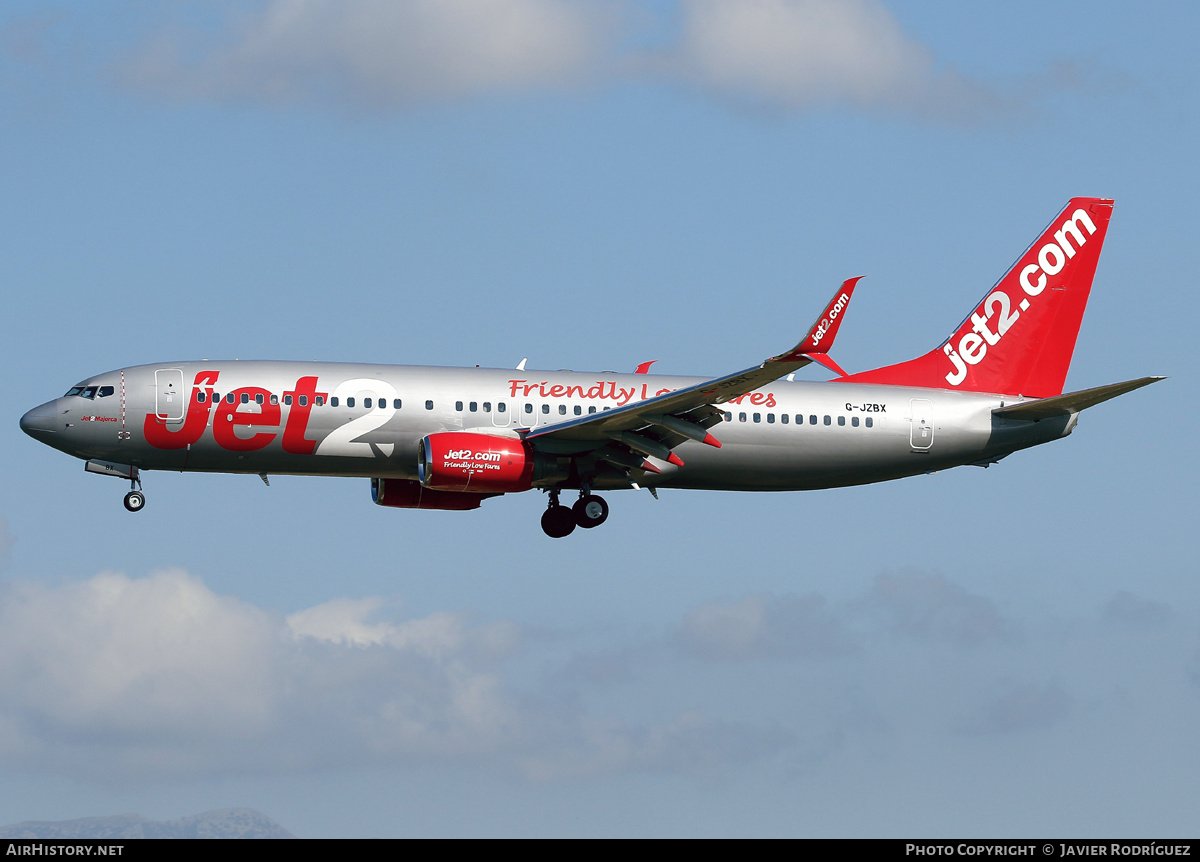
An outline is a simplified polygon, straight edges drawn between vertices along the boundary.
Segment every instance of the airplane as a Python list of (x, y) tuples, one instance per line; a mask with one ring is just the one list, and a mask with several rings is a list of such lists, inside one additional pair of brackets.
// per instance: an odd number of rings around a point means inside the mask
[[(868, 484), (965, 465), (990, 466), (1013, 452), (1068, 436), (1082, 410), (1161, 379), (1148, 377), (1063, 394), (1063, 388), (1113, 207), (1109, 198), (1073, 198), (944, 342), (916, 359), (849, 375), (828, 356), (858, 279), (845, 281), (798, 345), (737, 373), (711, 379), (650, 374), (646, 362), (634, 374), (526, 371), (524, 359), (515, 370), (270, 361), (171, 362), (130, 367), (90, 377), (20, 418), (21, 429), (43, 443), (84, 460), (87, 472), (124, 478), (131, 483), (123, 504), (132, 513), (143, 509), (142, 471), (165, 470), (257, 474), (268, 484), (272, 473), (370, 478), (373, 502), (395, 508), (471, 510), (490, 497), (538, 489), (549, 495), (540, 526), (553, 539), (606, 522), (610, 506), (596, 491), (648, 488), (790, 491)], [(815, 361), (839, 375), (827, 383), (795, 381), (793, 373)], [(563, 491), (579, 492), (573, 506), (560, 502)]]

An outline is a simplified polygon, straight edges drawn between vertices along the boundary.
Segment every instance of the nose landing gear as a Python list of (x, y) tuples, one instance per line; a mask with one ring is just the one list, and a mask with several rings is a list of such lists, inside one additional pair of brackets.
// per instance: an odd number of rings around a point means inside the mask
[(127, 510), (131, 512), (139, 512), (145, 505), (145, 496), (141, 489), (141, 484), (139, 472), (135, 466), (132, 470), (130, 478), (131, 484), (131, 489), (124, 497), (124, 505)]
[(541, 525), (544, 532), (552, 538), (561, 538), (571, 534), (577, 526), (586, 529), (591, 529), (605, 522), (609, 513), (609, 506), (603, 498), (592, 494), (586, 488), (580, 491), (580, 497), (574, 505), (568, 507), (559, 503), (559, 493), (557, 489), (551, 490), (548, 508), (541, 517)]
[(140, 511), (145, 505), (145, 496), (141, 489), (140, 471), (138, 467), (134, 465), (92, 459), (85, 462), (84, 468), (86, 472), (128, 479), (130, 483), (130, 491), (124, 496), (124, 507), (131, 512)]

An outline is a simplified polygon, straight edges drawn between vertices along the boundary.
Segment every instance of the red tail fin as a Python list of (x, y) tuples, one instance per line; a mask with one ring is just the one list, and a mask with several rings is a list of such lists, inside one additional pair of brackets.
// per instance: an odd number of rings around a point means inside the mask
[(915, 386), (1040, 397), (1061, 395), (1112, 210), (1113, 201), (1099, 198), (1073, 198), (948, 340), (928, 354), (903, 363), (843, 377), (841, 381)]

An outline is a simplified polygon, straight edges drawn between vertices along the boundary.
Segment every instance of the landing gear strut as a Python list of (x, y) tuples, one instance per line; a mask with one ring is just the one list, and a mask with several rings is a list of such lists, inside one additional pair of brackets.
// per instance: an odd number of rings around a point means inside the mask
[(592, 494), (586, 487), (580, 491), (580, 497), (573, 506), (568, 507), (559, 503), (559, 493), (557, 489), (551, 490), (548, 508), (542, 515), (541, 524), (543, 531), (552, 538), (562, 538), (573, 532), (576, 526), (586, 529), (594, 528), (605, 522), (609, 513), (609, 506), (603, 498)]

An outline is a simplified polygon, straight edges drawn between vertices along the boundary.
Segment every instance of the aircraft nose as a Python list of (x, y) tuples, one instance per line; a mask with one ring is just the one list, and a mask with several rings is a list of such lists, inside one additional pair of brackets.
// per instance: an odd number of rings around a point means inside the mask
[(58, 430), (58, 413), (56, 401), (51, 401), (34, 408), (23, 415), (20, 420), (20, 426), (23, 431), (36, 439), (46, 439), (46, 435), (55, 434)]

